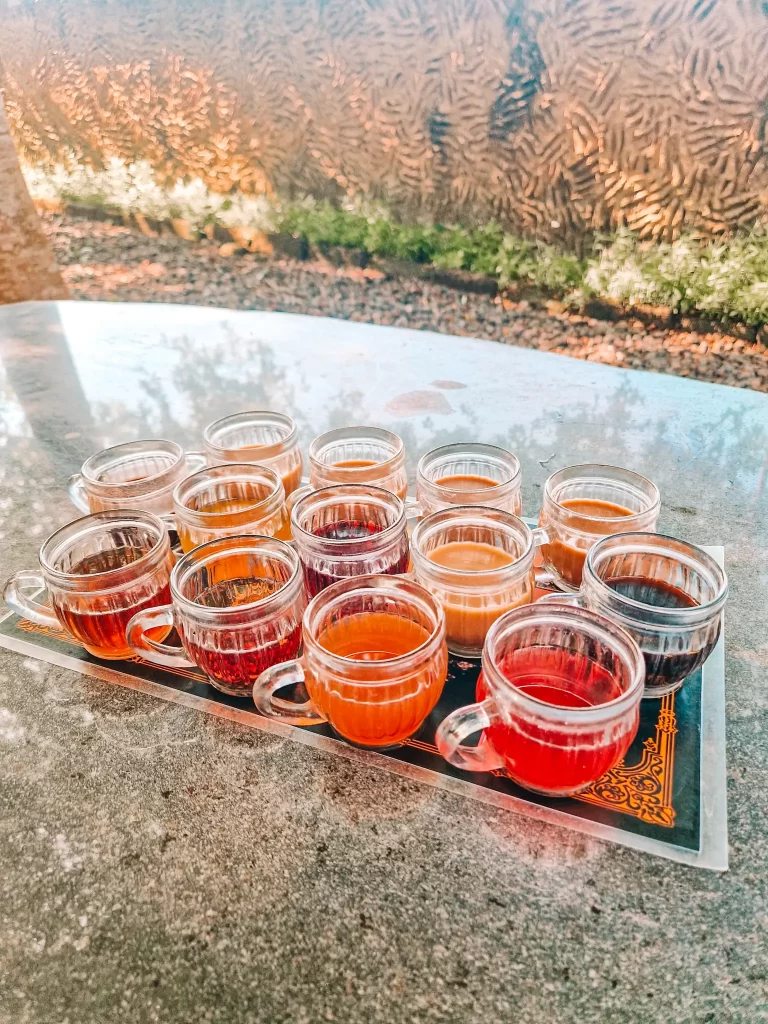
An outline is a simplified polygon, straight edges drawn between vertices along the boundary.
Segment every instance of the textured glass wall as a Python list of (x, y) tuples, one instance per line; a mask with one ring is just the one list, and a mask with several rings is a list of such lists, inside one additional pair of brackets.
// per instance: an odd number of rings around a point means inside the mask
[(21, 157), (35, 164), (73, 158), (97, 165), (107, 156), (149, 159), (161, 181), (198, 175), (216, 190), (381, 197), (402, 216), (428, 215), (444, 221), (482, 222), (498, 218), (507, 228), (562, 241), (625, 224), (645, 235), (672, 237), (684, 228), (711, 232), (756, 223), (768, 201), (765, 134), (768, 115), (768, 5), (760, 0), (104, 0), (0, 0), (0, 59), (4, 63), (7, 112)]

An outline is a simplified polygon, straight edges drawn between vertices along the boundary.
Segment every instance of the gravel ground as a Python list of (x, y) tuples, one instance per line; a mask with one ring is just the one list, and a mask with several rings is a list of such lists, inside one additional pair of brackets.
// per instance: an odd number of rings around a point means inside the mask
[(91, 300), (179, 302), (240, 309), (279, 310), (478, 337), (610, 364), (678, 375), (768, 392), (768, 348), (720, 334), (701, 334), (670, 330), (650, 330), (637, 321), (609, 323), (573, 314), (550, 312), (504, 298), (461, 293), (429, 282), (388, 278), (376, 270), (339, 269), (326, 263), (294, 261), (228, 253), (232, 246), (184, 241), (172, 235), (148, 237), (136, 229), (45, 214), (44, 221), (73, 298)]

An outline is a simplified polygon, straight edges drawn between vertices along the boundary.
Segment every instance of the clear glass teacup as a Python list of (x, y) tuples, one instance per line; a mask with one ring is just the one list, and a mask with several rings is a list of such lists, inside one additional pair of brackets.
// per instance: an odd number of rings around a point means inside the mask
[(336, 485), (309, 492), (297, 501), (290, 515), (293, 540), (303, 566), (306, 587), (310, 598), (339, 579), (370, 574), (399, 574), (407, 571), (409, 556), (407, 522), (403, 502), (388, 489), (364, 485)]
[(481, 655), (485, 638), (492, 624), (508, 610), (533, 601), (537, 582), (549, 581), (534, 571), (536, 548), (544, 539), (540, 530), (533, 531), (520, 517), (501, 510), (479, 506), (457, 506), (434, 513), (419, 522), (411, 538), (412, 576), (436, 597), (445, 611), (448, 651), (459, 656), (477, 658)]
[(402, 500), (406, 498), (408, 482), (405, 464), (405, 451), (403, 441), (395, 434), (382, 428), (365, 426), (355, 426), (331, 430), (315, 439), (309, 447), (309, 483), (312, 488), (319, 488), (339, 484), (363, 484), (384, 488), (395, 494)]
[[(369, 576), (339, 581), (318, 594), (308, 605), (303, 620), (304, 652), (301, 658), (266, 670), (252, 688), (254, 701), (261, 714), (296, 725), (314, 725), (327, 721), (336, 732), (353, 744), (371, 748), (385, 748), (399, 745), (418, 731), (439, 700), (447, 675), (448, 660), (443, 612), (433, 597), (419, 585), (402, 577)], [(310, 698), (300, 705), (275, 696), (278, 689), (303, 682)]]
[[(639, 727), (639, 706), (643, 694), (644, 662), (634, 639), (618, 623), (592, 611), (542, 601), (506, 613), (490, 628), (483, 651), (482, 672), (477, 685), (478, 703), (454, 710), (438, 727), (435, 741), (442, 756), (456, 768), (483, 772), (502, 769), (518, 784), (534, 792), (556, 797), (567, 796), (589, 787), (625, 756)], [(479, 731), (482, 736), (477, 746), (468, 746), (465, 741)]]
[(604, 614), (621, 625), (634, 638), (645, 659), (645, 698), (660, 697), (679, 689), (687, 678), (705, 663), (719, 639), (724, 608), (728, 595), (728, 582), (725, 572), (707, 552), (690, 543), (654, 533), (623, 533), (608, 537), (594, 545), (587, 554), (580, 591), (576, 594), (549, 596), (542, 601), (576, 604)]
[(160, 439), (146, 439), (121, 444), (104, 450), (86, 460), (80, 471), (68, 480), (68, 493), (74, 505), (84, 514), (115, 509), (138, 509), (166, 518), (171, 517), (173, 512), (173, 490), (181, 480), (205, 466), (205, 456), (198, 452), (185, 452), (176, 442)]
[(516, 456), (500, 447), (481, 443), (455, 443), (434, 449), (422, 456), (417, 468), (417, 505), (416, 514), (427, 515), (445, 508), (458, 505), (481, 505), (520, 515), (522, 507), (521, 490), (522, 483), (521, 466)]
[(545, 483), (539, 525), (548, 534), (548, 541), (542, 545), (543, 564), (552, 574), (558, 587), (565, 590), (577, 590), (581, 583), (583, 566), (588, 550), (603, 537), (617, 533), (655, 530), (660, 510), (660, 496), (658, 488), (649, 480), (639, 474), (622, 468), (602, 465), (579, 465), (560, 470), (552, 474)]
[(287, 496), (301, 485), (302, 461), (297, 424), (290, 416), (270, 411), (246, 411), (224, 417), (213, 422), (204, 431), (204, 447), (209, 463), (214, 466), (223, 463), (252, 463), (265, 466), (275, 471), (281, 478)]
[(175, 489), (173, 499), (176, 527), (182, 549), (185, 553), (199, 545), (222, 537), (249, 534), (260, 534), (290, 540), (290, 526), (284, 489), (280, 477), (268, 467), (251, 464), (230, 463), (205, 469), (184, 479)]
[(40, 570), (26, 570), (13, 574), (5, 585), (3, 596), (7, 605), (20, 616), (51, 629), (65, 629), (95, 657), (112, 660), (131, 657), (133, 653), (126, 639), (126, 628), (133, 615), (141, 610), (166, 603), (170, 599), (169, 581), (173, 561), (167, 529), (158, 517), (142, 511), (115, 510), (93, 514), (77, 520), (55, 532), (42, 545), (39, 556)]
[[(250, 696), (254, 682), (265, 669), (298, 655), (301, 644), (301, 620), (306, 603), (299, 559), (289, 545), (276, 539), (258, 536), (241, 536), (219, 539), (200, 546), (183, 556), (173, 569), (170, 581), (170, 603), (140, 612), (129, 621), (126, 634), (131, 648), (145, 660), (167, 667), (200, 667), (216, 689), (233, 696)], [(184, 649), (160, 642), (147, 635), (147, 630), (169, 629), (175, 625)]]

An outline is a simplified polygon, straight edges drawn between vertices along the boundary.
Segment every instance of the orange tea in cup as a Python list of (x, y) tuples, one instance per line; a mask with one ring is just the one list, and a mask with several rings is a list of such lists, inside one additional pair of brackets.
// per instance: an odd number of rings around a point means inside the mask
[[(366, 747), (382, 748), (398, 745), (417, 732), (437, 703), (447, 676), (447, 655), (444, 618), (438, 602), (419, 585), (403, 577), (367, 576), (341, 581), (322, 591), (310, 602), (304, 617), (304, 656), (300, 659), (265, 671), (254, 686), (254, 701), (262, 714), (300, 725), (311, 725), (326, 721), (347, 741)], [(303, 704), (290, 706), (285, 700), (276, 700), (273, 693), (281, 687), (304, 681), (310, 699)]]

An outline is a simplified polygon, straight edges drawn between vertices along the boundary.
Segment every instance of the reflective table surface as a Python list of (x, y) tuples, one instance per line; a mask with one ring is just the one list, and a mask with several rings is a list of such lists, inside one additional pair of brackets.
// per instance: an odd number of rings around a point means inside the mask
[(52, 666), (0, 650), (0, 1022), (362, 1021), (562, 1022), (767, 1021), (768, 850), (768, 397), (757, 393), (608, 367), (470, 339), (293, 315), (158, 305), (43, 303), (0, 308), (0, 522), (3, 574), (34, 565), (41, 540), (76, 515), (65, 493), (66, 479), (99, 448), (139, 437), (165, 437), (198, 449), (206, 423), (237, 409), (272, 408), (295, 416), (304, 445), (329, 428), (354, 423), (386, 425), (405, 439), (411, 480), (419, 454), (439, 444), (474, 438), (508, 447), (522, 459), (524, 513), (537, 513), (543, 482), (555, 468), (579, 462), (605, 462), (634, 468), (657, 482), (664, 498), (659, 529), (704, 544), (724, 544), (732, 593), (726, 616), (727, 747), (730, 872), (720, 875), (673, 864), (474, 802)]

